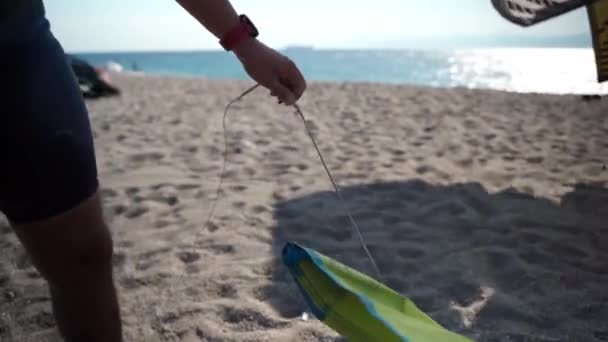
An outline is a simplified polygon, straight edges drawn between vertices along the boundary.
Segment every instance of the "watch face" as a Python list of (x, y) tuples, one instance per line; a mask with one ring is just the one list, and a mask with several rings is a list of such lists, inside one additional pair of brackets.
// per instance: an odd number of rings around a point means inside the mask
[(245, 23), (250, 27), (251, 31), (251, 36), (253, 37), (257, 37), (259, 33), (257, 29), (250, 19), (245, 15), (240, 15), (239, 17), (241, 21), (241, 22)]

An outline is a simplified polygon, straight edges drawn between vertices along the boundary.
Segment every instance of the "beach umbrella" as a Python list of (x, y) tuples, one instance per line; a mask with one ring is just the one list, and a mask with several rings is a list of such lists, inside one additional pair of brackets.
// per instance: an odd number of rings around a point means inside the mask
[(495, 0), (491, 0), (494, 7), (504, 18), (515, 24), (525, 27), (537, 24), (579, 8), (586, 6), (592, 38), (596, 64), (598, 82), (603, 82), (608, 80), (608, 0)]

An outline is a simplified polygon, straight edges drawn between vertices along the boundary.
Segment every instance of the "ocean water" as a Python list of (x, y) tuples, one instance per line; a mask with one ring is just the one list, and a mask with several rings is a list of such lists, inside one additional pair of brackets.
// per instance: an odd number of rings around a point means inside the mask
[[(443, 87), (458, 87), (481, 88), (525, 92), (592, 94), (608, 94), (608, 81), (601, 85), (597, 81), (594, 55), (592, 48), (501, 48), (449, 50), (321, 50), (302, 48), (296, 48), (281, 51), (297, 62), (307, 80), (341, 82), (347, 81), (391, 83)], [(96, 53), (75, 54), (97, 66), (103, 66), (110, 62), (121, 64), (125, 70), (135, 70), (150, 74), (196, 77), (215, 79), (244, 79), (248, 77), (237, 60), (232, 54), (221, 51), (197, 51), (189, 52)]]

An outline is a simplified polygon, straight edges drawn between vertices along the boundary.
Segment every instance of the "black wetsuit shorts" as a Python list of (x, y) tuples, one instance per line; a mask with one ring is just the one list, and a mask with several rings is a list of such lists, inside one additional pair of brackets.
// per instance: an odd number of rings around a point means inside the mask
[(95, 193), (98, 186), (96, 164), (92, 133), (86, 107), (75, 77), (62, 48), (51, 32), (50, 25), (44, 14), (44, 9), (41, 3), (0, 22), (0, 210), (15, 225), (46, 219), (70, 210)]

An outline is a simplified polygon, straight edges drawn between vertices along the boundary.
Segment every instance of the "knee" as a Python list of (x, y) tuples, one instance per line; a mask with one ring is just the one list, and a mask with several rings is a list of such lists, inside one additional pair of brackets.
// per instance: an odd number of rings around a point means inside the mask
[(74, 285), (89, 281), (96, 282), (104, 278), (110, 277), (112, 273), (112, 261), (113, 249), (111, 236), (109, 230), (104, 226), (92, 233), (81, 237), (68, 246), (61, 252), (54, 269), (55, 271), (48, 274), (47, 279), (52, 285), (74, 284)]
[(52, 218), (42, 221), (21, 226), (17, 230), (21, 240), (30, 254), (34, 263), (42, 275), (52, 284), (81, 283), (90, 279), (94, 281), (112, 274), (112, 255), (113, 251), (111, 234), (103, 218), (99, 197), (95, 195), (72, 210)]
[(106, 225), (102, 223), (100, 228), (94, 233), (82, 238), (80, 242), (74, 245), (72, 251), (67, 253), (68, 258), (67, 262), (73, 267), (87, 269), (94, 271), (108, 270), (111, 269), (113, 250), (113, 244), (110, 232)]

